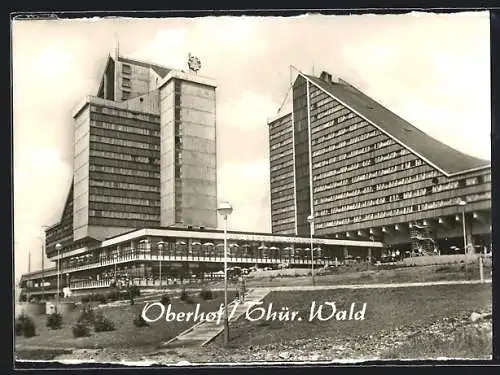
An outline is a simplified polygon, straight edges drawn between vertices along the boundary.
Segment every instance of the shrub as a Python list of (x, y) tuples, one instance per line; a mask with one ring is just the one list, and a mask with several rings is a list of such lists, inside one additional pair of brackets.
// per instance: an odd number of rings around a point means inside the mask
[(130, 297), (129, 291), (127, 290), (123, 290), (125, 291), (120, 291), (119, 294), (119, 299), (122, 300), (129, 299)]
[(133, 285), (129, 287), (129, 292), (132, 296), (132, 298), (137, 297), (139, 297), (141, 294), (140, 289), (137, 285)]
[(75, 338), (84, 337), (90, 336), (90, 329), (88, 325), (83, 322), (78, 322), (74, 325), (72, 329), (73, 335)]
[(117, 301), (120, 297), (120, 292), (116, 291), (112, 291), (107, 294), (107, 299), (111, 300), (112, 301)]
[(180, 300), (185, 301), (187, 301), (190, 297), (188, 293), (185, 289), (183, 289), (180, 296)]
[(15, 332), (16, 336), (21, 336), (21, 335), (27, 338), (35, 336), (36, 332), (36, 328), (32, 318), (27, 315), (23, 314), (22, 314), (17, 317), (17, 318), (15, 322)]
[(55, 312), (47, 316), (46, 326), (49, 327), (54, 330), (56, 329), (60, 329), (62, 326), (63, 318), (61, 314), (56, 312)]
[(98, 298), (98, 302), (101, 304), (106, 304), (107, 302), (106, 296), (101, 294), (99, 294)]
[(20, 316), (16, 318), (15, 323), (15, 335), (18, 336), (22, 336), (23, 334), (23, 326), (22, 315), (20, 315)]
[(102, 332), (111, 331), (115, 330), (115, 326), (113, 322), (109, 319), (107, 318), (101, 313), (102, 314), (97, 314), (95, 317), (94, 324), (94, 328), (95, 332)]
[(167, 294), (163, 294), (165, 295), (162, 295), (161, 300), (160, 299), (161, 304), (165, 305), (169, 305), (170, 303), (170, 299), (168, 295)]
[(23, 334), (25, 338), (29, 338), (35, 336), (36, 332), (36, 328), (34, 323), (32, 319), (30, 318), (28, 318), (28, 319), (24, 321)]
[(137, 327), (147, 327), (150, 325), (143, 319), (142, 314), (139, 314), (135, 319), (134, 317), (133, 324)]
[(90, 302), (90, 296), (86, 295), (81, 297), (81, 302), (84, 304)]
[(77, 321), (79, 323), (89, 324), (93, 324), (95, 320), (95, 316), (94, 312), (90, 306), (85, 306), (87, 307), (84, 307)]
[(213, 294), (211, 290), (209, 289), (202, 289), (200, 292), (199, 296), (204, 300), (209, 300), (213, 299)]

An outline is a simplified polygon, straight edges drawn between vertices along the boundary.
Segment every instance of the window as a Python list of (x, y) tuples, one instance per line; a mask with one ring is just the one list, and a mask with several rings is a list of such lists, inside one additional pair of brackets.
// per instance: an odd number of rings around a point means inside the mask
[(106, 137), (102, 136), (92, 135), (90, 137), (90, 142), (93, 142), (109, 144), (127, 147), (132, 147), (140, 149), (160, 151), (160, 145), (155, 144), (151, 144), (140, 142), (131, 141), (117, 138)]
[(89, 187), (99, 187), (112, 188), (130, 190), (134, 190), (146, 192), (159, 192), (159, 186), (154, 186), (126, 183), (109, 181), (95, 180), (89, 180)]
[(125, 74), (131, 74), (131, 66), (126, 64), (122, 64), (122, 73)]
[(91, 171), (118, 174), (130, 176), (134, 176), (154, 178), (160, 178), (160, 173), (158, 172), (133, 169), (115, 167), (98, 165), (91, 164), (89, 167), (90, 172)]
[(122, 100), (128, 100), (130, 97), (130, 91), (127, 91), (123, 90), (122, 93)]
[(131, 87), (131, 83), (129, 78), (123, 77), (122, 82), (122, 86), (125, 87), (129, 88)]
[(99, 121), (91, 120), (91, 127), (94, 127), (106, 129), (119, 131), (144, 135), (150, 135), (158, 137), (160, 136), (160, 132), (156, 130), (141, 128), (129, 125), (125, 126), (112, 123), (104, 121)]
[[(152, 215), (143, 213), (123, 212), (101, 211), (99, 212), (99, 216), (105, 218), (124, 219), (147, 220), (156, 221), (160, 219), (159, 215)], [(89, 216), (98, 216), (97, 213), (98, 211), (89, 210)]]
[[(99, 157), (112, 159), (119, 160), (130, 161), (144, 163), (148, 163), (150, 159), (146, 157), (126, 154), (122, 154), (113, 152), (98, 151), (98, 150), (91, 149), (90, 152), (90, 156), (93, 157)], [(160, 164), (160, 160), (158, 159), (154, 159), (156, 164)]]
[(470, 186), (478, 184), (479, 182), (477, 177), (473, 177), (475, 178), (471, 178), (465, 179), (467, 180), (465, 182), (466, 186)]

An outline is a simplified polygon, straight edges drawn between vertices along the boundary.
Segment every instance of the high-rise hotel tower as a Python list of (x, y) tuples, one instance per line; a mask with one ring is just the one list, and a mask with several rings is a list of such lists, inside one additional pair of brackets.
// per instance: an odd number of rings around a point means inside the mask
[(348, 83), (324, 71), (319, 77), (299, 73), (293, 84), (293, 110), (269, 121), (272, 233), (306, 236), (310, 234), (310, 224), (307, 219), (312, 213), (315, 235), (333, 238), (379, 240), (391, 245), (430, 251), (452, 252), (458, 248), (464, 248), (464, 242), (476, 250), (489, 245), (491, 240), (491, 175), (490, 162), (466, 155), (430, 137)]
[(107, 59), (96, 95), (86, 97), (74, 111), (74, 175), (60, 222), (46, 231), (46, 247), (49, 256), (54, 253), (55, 243), (60, 243), (66, 252), (72, 249), (80, 249), (119, 234), (143, 227), (172, 226), (216, 228), (217, 224), (216, 153), (216, 85), (213, 80), (200, 76), (193, 70), (186, 72), (125, 58), (116, 53)]

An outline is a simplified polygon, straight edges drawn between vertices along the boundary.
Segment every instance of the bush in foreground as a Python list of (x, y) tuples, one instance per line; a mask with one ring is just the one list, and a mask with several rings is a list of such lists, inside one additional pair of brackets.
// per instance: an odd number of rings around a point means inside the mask
[(135, 319), (134, 317), (133, 324), (137, 327), (149, 327), (149, 324), (143, 319), (142, 314), (139, 314)]
[(188, 292), (184, 289), (183, 289), (180, 296), (180, 300), (185, 302), (187, 303), (191, 303), (193, 302), (191, 297)]
[(90, 296), (86, 295), (81, 297), (81, 302), (82, 304), (86, 304), (86, 303), (90, 302)]
[(170, 299), (168, 295), (166, 294), (164, 294), (161, 298), (160, 303), (161, 301), (161, 304), (165, 305), (169, 305), (170, 303)]
[(36, 327), (34, 323), (32, 318), (27, 315), (23, 314), (21, 314), (16, 318), (15, 325), (15, 332), (16, 336), (23, 336), (27, 338), (35, 336), (36, 332)]
[(133, 297), (131, 298), (140, 297), (141, 295), (140, 288), (136, 285), (131, 285), (129, 289), (129, 294)]
[(202, 289), (200, 292), (199, 296), (204, 300), (209, 300), (213, 299), (213, 294), (211, 290), (209, 289)]
[(111, 301), (117, 301), (119, 298), (119, 292), (117, 291), (110, 291), (106, 296), (107, 299)]
[[(111, 301), (115, 301), (122, 300), (130, 299), (130, 295), (131, 295), (130, 289), (126, 290), (115, 290), (108, 292), (106, 296), (104, 297)], [(132, 291), (132, 295), (136, 296), (133, 294), (138, 292), (136, 291)]]
[(102, 304), (106, 304), (107, 302), (107, 300), (105, 296), (104, 295), (100, 295), (99, 299), (98, 301)]
[(102, 332), (113, 331), (116, 329), (114, 324), (111, 320), (107, 318), (101, 313), (102, 314), (97, 314), (95, 317), (94, 324), (94, 328), (95, 332)]
[(105, 304), (107, 303), (107, 299), (105, 295), (99, 293), (91, 295), (90, 300), (95, 302), (99, 302), (101, 304)]
[(186, 302), (184, 303), (190, 304), (194, 303), (193, 299), (192, 298), (185, 289), (183, 289), (180, 296), (180, 300)]
[(47, 316), (46, 326), (54, 330), (59, 329), (62, 327), (63, 319), (62, 315), (59, 313), (55, 312)]
[(94, 312), (90, 306), (85, 306), (82, 310), (82, 311), (77, 321), (77, 323), (89, 324), (93, 324), (95, 321), (95, 316)]
[(73, 327), (72, 329), (73, 335), (75, 338), (84, 337), (90, 336), (90, 329), (88, 325), (86, 323), (82, 322), (77, 322)]

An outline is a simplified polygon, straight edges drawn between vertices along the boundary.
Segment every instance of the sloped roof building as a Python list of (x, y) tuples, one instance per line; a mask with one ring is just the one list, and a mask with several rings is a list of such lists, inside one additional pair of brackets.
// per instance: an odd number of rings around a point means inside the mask
[[(272, 232), (303, 235), (310, 235), (310, 224), (307, 219), (312, 213), (314, 220), (314, 235), (341, 238), (381, 240), (390, 245), (416, 249), (436, 249), (447, 252), (450, 248), (463, 248), (462, 209), (465, 214), (468, 247), (489, 245), (491, 228), (491, 173), (490, 162), (467, 155), (429, 136), (353, 86), (342, 79), (333, 79), (331, 74), (324, 72), (318, 77), (299, 73), (293, 84), (293, 110), (269, 121)], [(425, 244), (415, 238), (426, 239)]]

